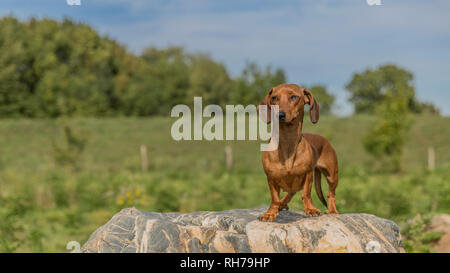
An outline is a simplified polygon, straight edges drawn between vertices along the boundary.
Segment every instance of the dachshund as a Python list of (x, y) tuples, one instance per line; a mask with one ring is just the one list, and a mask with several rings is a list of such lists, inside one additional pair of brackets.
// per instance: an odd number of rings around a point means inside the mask
[[(337, 154), (327, 139), (319, 135), (303, 133), (302, 129), (304, 114), (304, 106), (308, 103), (310, 119), (313, 124), (317, 123), (319, 119), (319, 105), (310, 91), (295, 84), (282, 84), (272, 88), (258, 106), (259, 111), (262, 104), (267, 106), (267, 116), (261, 118), (268, 123), (272, 122), (271, 105), (278, 105), (279, 112), (273, 117), (279, 120), (279, 142), (276, 150), (263, 152), (262, 159), (263, 167), (266, 174), (272, 201), (268, 210), (258, 218), (262, 221), (274, 221), (280, 211), (289, 209), (288, 204), (297, 191), (302, 190), (302, 199), (305, 213), (309, 216), (319, 216), (321, 212), (313, 205), (311, 195), (312, 184), (314, 179), (316, 193), (321, 201), (328, 209), (326, 214), (338, 214), (335, 203), (335, 191), (338, 184), (338, 167)], [(326, 178), (329, 188), (328, 195), (328, 206), (323, 194), (321, 186), (321, 177), (322, 173)], [(280, 200), (280, 189), (287, 193)]]

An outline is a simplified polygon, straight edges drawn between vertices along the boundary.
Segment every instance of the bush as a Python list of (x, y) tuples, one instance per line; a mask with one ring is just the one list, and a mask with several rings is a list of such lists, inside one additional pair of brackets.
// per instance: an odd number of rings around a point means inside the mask
[(427, 214), (424, 218), (419, 214), (409, 221), (402, 230), (402, 233), (404, 237), (404, 245), (405, 251), (410, 252), (415, 252), (426, 253), (431, 252), (430, 247), (430, 243), (438, 241), (441, 237), (443, 233), (431, 232), (426, 232), (426, 227), (430, 220), (431, 216)]

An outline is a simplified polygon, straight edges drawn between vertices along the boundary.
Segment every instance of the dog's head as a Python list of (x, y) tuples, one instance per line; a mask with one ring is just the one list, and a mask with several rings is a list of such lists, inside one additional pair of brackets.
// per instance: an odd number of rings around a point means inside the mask
[(258, 107), (262, 105), (267, 105), (267, 116), (262, 118), (269, 124), (271, 121), (271, 105), (278, 105), (279, 109), (278, 116), (280, 123), (290, 123), (302, 121), (304, 114), (304, 105), (307, 104), (311, 107), (309, 108), (310, 118), (312, 123), (317, 123), (319, 119), (319, 106), (317, 102), (310, 91), (295, 84), (282, 84), (275, 87), (271, 88), (265, 98), (260, 103)]

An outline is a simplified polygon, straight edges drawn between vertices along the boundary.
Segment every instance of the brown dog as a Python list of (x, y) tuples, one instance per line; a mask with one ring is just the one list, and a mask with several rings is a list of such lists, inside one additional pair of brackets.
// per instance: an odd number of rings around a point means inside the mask
[[(321, 187), (321, 173), (325, 175), (329, 185), (328, 200), (329, 205), (326, 213), (338, 213), (335, 204), (335, 192), (338, 182), (338, 165), (336, 152), (328, 141), (322, 136), (311, 134), (303, 134), (302, 129), (305, 103), (310, 105), (310, 118), (313, 124), (319, 121), (319, 106), (310, 91), (295, 84), (281, 84), (271, 89), (265, 98), (261, 101), (260, 105), (267, 105), (268, 109), (266, 120), (269, 124), (271, 120), (270, 105), (279, 105), (278, 117), (279, 121), (279, 142), (278, 149), (273, 151), (265, 151), (262, 158), (264, 170), (267, 176), (272, 202), (267, 212), (260, 216), (260, 221), (274, 221), (280, 211), (288, 208), (288, 203), (297, 191), (303, 190), (302, 197), (305, 213), (312, 216), (319, 216), (321, 211), (313, 206), (311, 195), (311, 191), (314, 178), (316, 193), (323, 204), (327, 206)], [(286, 192), (284, 197), (280, 200), (280, 188)]]

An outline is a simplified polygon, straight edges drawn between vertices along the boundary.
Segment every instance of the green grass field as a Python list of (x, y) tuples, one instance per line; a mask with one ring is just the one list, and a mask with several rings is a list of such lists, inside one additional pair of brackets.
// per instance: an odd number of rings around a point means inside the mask
[[(171, 123), (176, 119), (162, 118), (115, 118), (111, 119), (78, 119), (66, 121), (87, 142), (83, 152), (75, 158), (75, 163), (63, 165), (57, 158), (56, 146), (64, 146), (63, 122), (56, 120), (0, 120), (0, 251), (33, 251), (62, 252), (69, 241), (85, 242), (90, 234), (122, 208), (132, 206), (149, 211), (174, 211), (219, 210), (235, 208), (246, 208), (269, 204), (270, 200), (265, 174), (262, 169), (259, 141), (173, 141), (170, 136)], [(340, 183), (337, 190), (337, 206), (341, 213), (354, 212), (370, 213), (402, 223), (418, 214), (425, 215), (437, 212), (450, 212), (450, 117), (415, 116), (403, 157), (404, 173), (394, 174), (384, 171), (380, 164), (364, 151), (360, 140), (370, 127), (373, 117), (356, 116), (347, 118), (323, 117), (318, 124), (312, 126), (306, 118), (304, 131), (318, 133), (328, 138), (337, 150), (340, 166)], [(141, 171), (139, 145), (147, 145), (149, 160), (148, 172)], [(427, 171), (427, 148), (432, 145), (436, 151), (436, 171)], [(229, 171), (225, 167), (224, 147), (230, 145), (233, 151), (233, 166)], [(299, 193), (291, 202), (291, 209), (302, 209)], [(325, 209), (315, 197), (315, 204), (321, 211)]]

